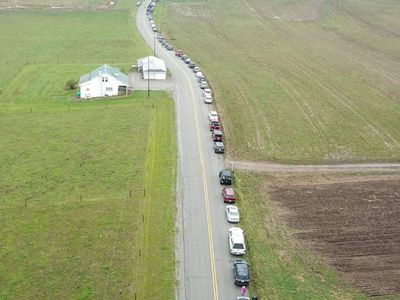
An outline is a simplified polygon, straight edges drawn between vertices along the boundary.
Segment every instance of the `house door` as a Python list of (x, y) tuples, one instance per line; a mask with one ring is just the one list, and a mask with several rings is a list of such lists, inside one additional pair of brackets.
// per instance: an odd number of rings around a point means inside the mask
[(125, 95), (127, 92), (127, 87), (125, 86), (118, 86), (118, 93), (119, 97), (121, 95)]

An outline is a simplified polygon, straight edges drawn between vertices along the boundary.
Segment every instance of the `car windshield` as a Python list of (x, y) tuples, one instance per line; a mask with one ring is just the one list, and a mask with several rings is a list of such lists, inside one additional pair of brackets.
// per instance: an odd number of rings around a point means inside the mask
[(244, 248), (243, 244), (234, 244), (233, 247), (235, 249), (244, 249)]
[(238, 277), (245, 278), (249, 277), (248, 276), (248, 268), (246, 264), (237, 264), (236, 266)]

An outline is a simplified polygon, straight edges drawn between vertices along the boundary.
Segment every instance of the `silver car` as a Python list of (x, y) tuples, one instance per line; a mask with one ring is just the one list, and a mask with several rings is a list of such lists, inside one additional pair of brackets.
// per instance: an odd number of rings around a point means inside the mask
[(240, 220), (240, 216), (239, 211), (237, 207), (232, 205), (227, 205), (226, 208), (226, 217), (228, 222), (231, 223), (238, 223)]

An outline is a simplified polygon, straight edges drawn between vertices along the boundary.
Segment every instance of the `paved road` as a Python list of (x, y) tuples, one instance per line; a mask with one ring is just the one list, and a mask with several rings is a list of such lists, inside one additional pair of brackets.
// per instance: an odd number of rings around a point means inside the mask
[[(201, 91), (192, 71), (181, 61), (177, 59), (172, 51), (166, 50), (156, 41), (156, 55), (164, 60), (172, 75), (174, 83), (173, 94), (176, 102), (177, 128), (179, 155), (178, 201), (179, 205), (178, 221), (180, 228), (178, 233), (177, 256), (179, 268), (178, 277), (180, 284), (177, 295), (177, 299), (195, 300), (209, 300), (213, 299), (232, 300), (239, 294), (239, 288), (234, 287), (231, 263), (234, 258), (229, 254), (227, 240), (227, 231), (230, 226), (225, 220), (224, 213), (224, 204), (221, 198), (221, 187), (218, 180), (218, 171), (223, 168), (223, 157), (213, 153), (207, 116), (211, 106), (202, 103)], [(143, 3), (137, 13), (137, 28), (149, 46), (153, 48), (154, 42), (154, 35), (147, 21), (145, 14), (145, 3)]]

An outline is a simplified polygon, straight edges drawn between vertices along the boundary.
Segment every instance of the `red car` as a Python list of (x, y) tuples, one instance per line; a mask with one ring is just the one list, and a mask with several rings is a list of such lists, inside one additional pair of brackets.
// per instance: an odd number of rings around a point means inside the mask
[(210, 131), (216, 130), (220, 130), (221, 128), (221, 124), (219, 122), (215, 122), (211, 121), (210, 123), (209, 121), (209, 125)]
[(180, 57), (184, 54), (182, 50), (178, 50), (175, 52), (175, 56), (177, 57)]
[(224, 201), (224, 202), (233, 203), (237, 202), (236, 201), (236, 195), (232, 187), (226, 187), (222, 189), (222, 194)]
[(223, 136), (223, 132), (220, 130), (213, 130), (212, 135), (212, 140), (215, 142), (223, 142), (224, 138)]

